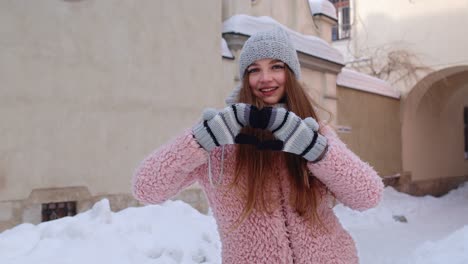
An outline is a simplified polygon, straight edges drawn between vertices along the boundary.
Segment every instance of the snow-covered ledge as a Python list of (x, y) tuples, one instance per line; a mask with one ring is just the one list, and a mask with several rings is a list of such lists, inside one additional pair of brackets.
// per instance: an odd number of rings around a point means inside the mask
[(280, 26), (287, 31), (297, 51), (335, 64), (341, 67), (344, 65), (344, 60), (342, 54), (336, 49), (324, 40), (318, 37), (309, 35), (304, 35), (298, 32), (292, 30), (281, 24), (272, 18), (264, 16), (260, 17), (256, 17), (240, 14), (231, 17), (223, 22), (223, 34), (236, 34), (243, 35), (248, 37), (257, 32), (270, 29), (276, 26)]
[(391, 86), (388, 82), (365, 74), (354, 71), (350, 69), (343, 68), (341, 72), (337, 77), (337, 85), (344, 87), (350, 88), (371, 93), (393, 98), (400, 99), (401, 93), (393, 88)]
[(336, 21), (338, 21), (336, 13), (336, 10), (334, 6), (330, 1), (326, 0), (308, 0), (310, 11), (313, 16), (320, 15), (324, 15)]
[(234, 55), (232, 53), (229, 49), (226, 40), (223, 38), (221, 38), (221, 53), (223, 58), (234, 59)]

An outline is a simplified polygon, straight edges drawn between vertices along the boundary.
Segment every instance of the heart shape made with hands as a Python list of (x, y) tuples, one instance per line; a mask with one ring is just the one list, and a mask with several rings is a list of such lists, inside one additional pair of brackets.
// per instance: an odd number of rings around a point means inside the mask
[[(281, 151), (284, 146), (284, 141), (276, 139), (274, 140), (266, 140), (262, 141), (255, 136), (243, 133), (239, 133), (235, 138), (235, 144), (247, 144), (255, 146), (258, 150), (266, 150)], [(259, 109), (255, 106), (251, 105), (250, 108), (249, 122), (249, 126), (253, 128), (258, 129), (266, 130), (270, 119), (273, 108), (271, 107), (266, 107)]]

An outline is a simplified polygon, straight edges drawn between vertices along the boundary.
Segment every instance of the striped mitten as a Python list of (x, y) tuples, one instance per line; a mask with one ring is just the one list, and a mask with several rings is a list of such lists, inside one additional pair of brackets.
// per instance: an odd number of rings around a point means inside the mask
[(249, 125), (250, 105), (242, 103), (237, 103), (218, 111), (212, 108), (205, 109), (203, 113), (203, 121), (192, 128), (192, 131), (194, 136), (197, 141), (205, 150), (209, 151), (218, 146), (230, 144), (235, 144), (235, 138), (243, 127)]
[(314, 162), (320, 157), (325, 150), (327, 145), (327, 138), (318, 133), (319, 125), (316, 120), (311, 117), (309, 117), (303, 120), (294, 113), (283, 108), (272, 108), (270, 117), (266, 129), (272, 132), (277, 139), (282, 140), (284, 144), (283, 151), (299, 155), (305, 158), (306, 160)]

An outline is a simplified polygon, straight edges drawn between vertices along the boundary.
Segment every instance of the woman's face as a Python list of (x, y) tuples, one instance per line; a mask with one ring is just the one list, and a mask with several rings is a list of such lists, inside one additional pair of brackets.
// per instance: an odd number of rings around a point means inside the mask
[(249, 84), (251, 88), (253, 93), (256, 97), (260, 99), (267, 105), (273, 105), (278, 103), (285, 95), (286, 67), (285, 63), (281, 61), (272, 59), (262, 59), (256, 61), (247, 68), (248, 78)]

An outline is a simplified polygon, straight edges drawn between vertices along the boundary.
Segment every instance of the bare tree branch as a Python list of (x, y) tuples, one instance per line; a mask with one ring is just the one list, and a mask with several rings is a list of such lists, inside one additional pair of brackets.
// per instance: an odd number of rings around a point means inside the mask
[(368, 48), (364, 49), (360, 52), (361, 57), (367, 58), (365, 59), (357, 60), (349, 64), (350, 67), (360, 72), (362, 72), (394, 84), (401, 82), (408, 84), (416, 82), (419, 80), (420, 73), (432, 72), (434, 70), (427, 66), (423, 65), (417, 55), (410, 51), (402, 48), (396, 49), (390, 45), (385, 45), (372, 49)]

